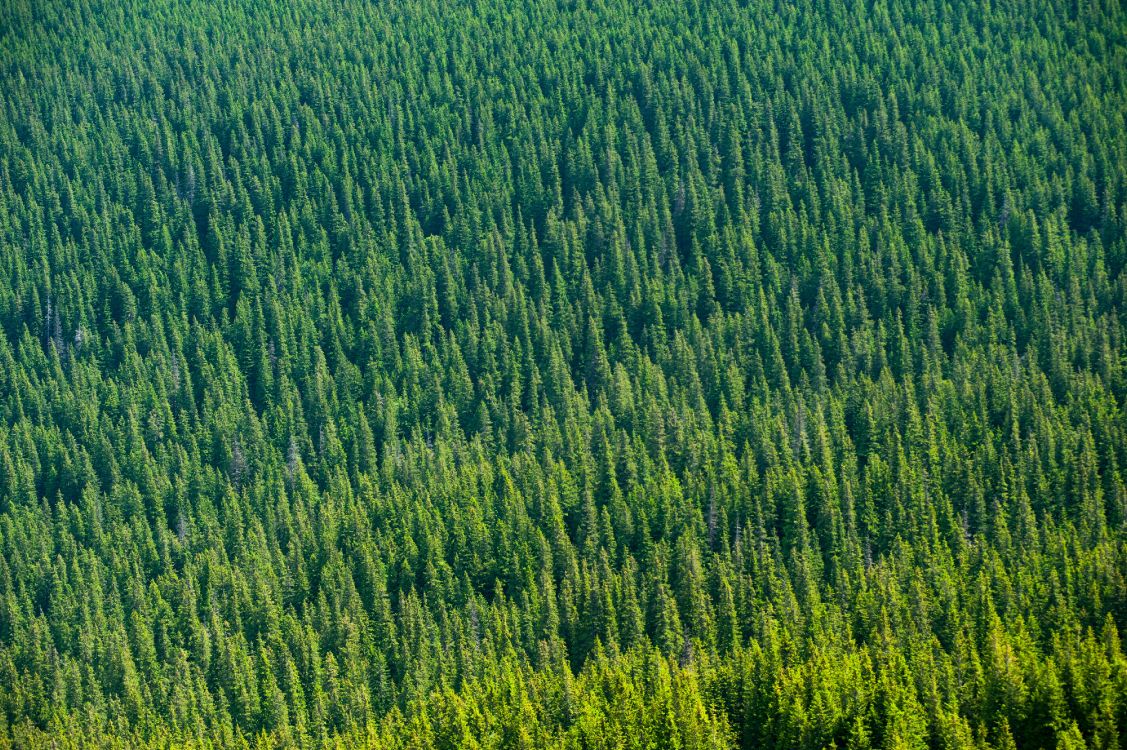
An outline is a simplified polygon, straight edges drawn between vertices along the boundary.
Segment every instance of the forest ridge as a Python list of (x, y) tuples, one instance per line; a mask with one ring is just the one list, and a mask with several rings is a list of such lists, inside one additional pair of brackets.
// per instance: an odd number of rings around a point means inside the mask
[(0, 748), (684, 748), (1127, 750), (1127, 339), (1127, 9), (1117, 0), (638, 0), (12, 0), (0, 3)]

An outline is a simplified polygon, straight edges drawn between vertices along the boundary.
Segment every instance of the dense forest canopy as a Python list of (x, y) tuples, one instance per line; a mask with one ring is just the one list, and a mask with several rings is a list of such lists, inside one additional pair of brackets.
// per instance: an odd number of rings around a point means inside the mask
[(0, 747), (739, 748), (1127, 748), (1127, 337), (1127, 11), (1118, 0), (689, 0), (8, 0), (0, 21)]

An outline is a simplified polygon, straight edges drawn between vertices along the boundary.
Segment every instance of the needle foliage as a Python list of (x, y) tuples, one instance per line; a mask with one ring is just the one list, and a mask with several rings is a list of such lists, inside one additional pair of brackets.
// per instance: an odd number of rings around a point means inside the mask
[(9, 0), (0, 7), (0, 748), (996, 748), (1124, 750), (1127, 733), (1127, 330), (1127, 14), (1118, 0), (215, 0)]

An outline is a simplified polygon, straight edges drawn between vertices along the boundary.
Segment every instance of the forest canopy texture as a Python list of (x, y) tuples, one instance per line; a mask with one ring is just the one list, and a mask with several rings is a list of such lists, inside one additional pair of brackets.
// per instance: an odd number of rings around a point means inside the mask
[(0, 6), (0, 748), (981, 748), (1127, 749), (1127, 338), (1127, 9), (1117, 0), (222, 0), (9, 0)]

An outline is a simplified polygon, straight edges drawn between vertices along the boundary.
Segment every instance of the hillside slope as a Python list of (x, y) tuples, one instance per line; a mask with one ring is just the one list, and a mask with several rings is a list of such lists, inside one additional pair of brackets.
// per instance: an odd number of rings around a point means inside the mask
[(1127, 337), (1127, 14), (1117, 0), (775, 2), (720, 0), (333, 0), (21, 0), (0, 14), (0, 747), (236, 747), (1123, 748), (1127, 729)]

